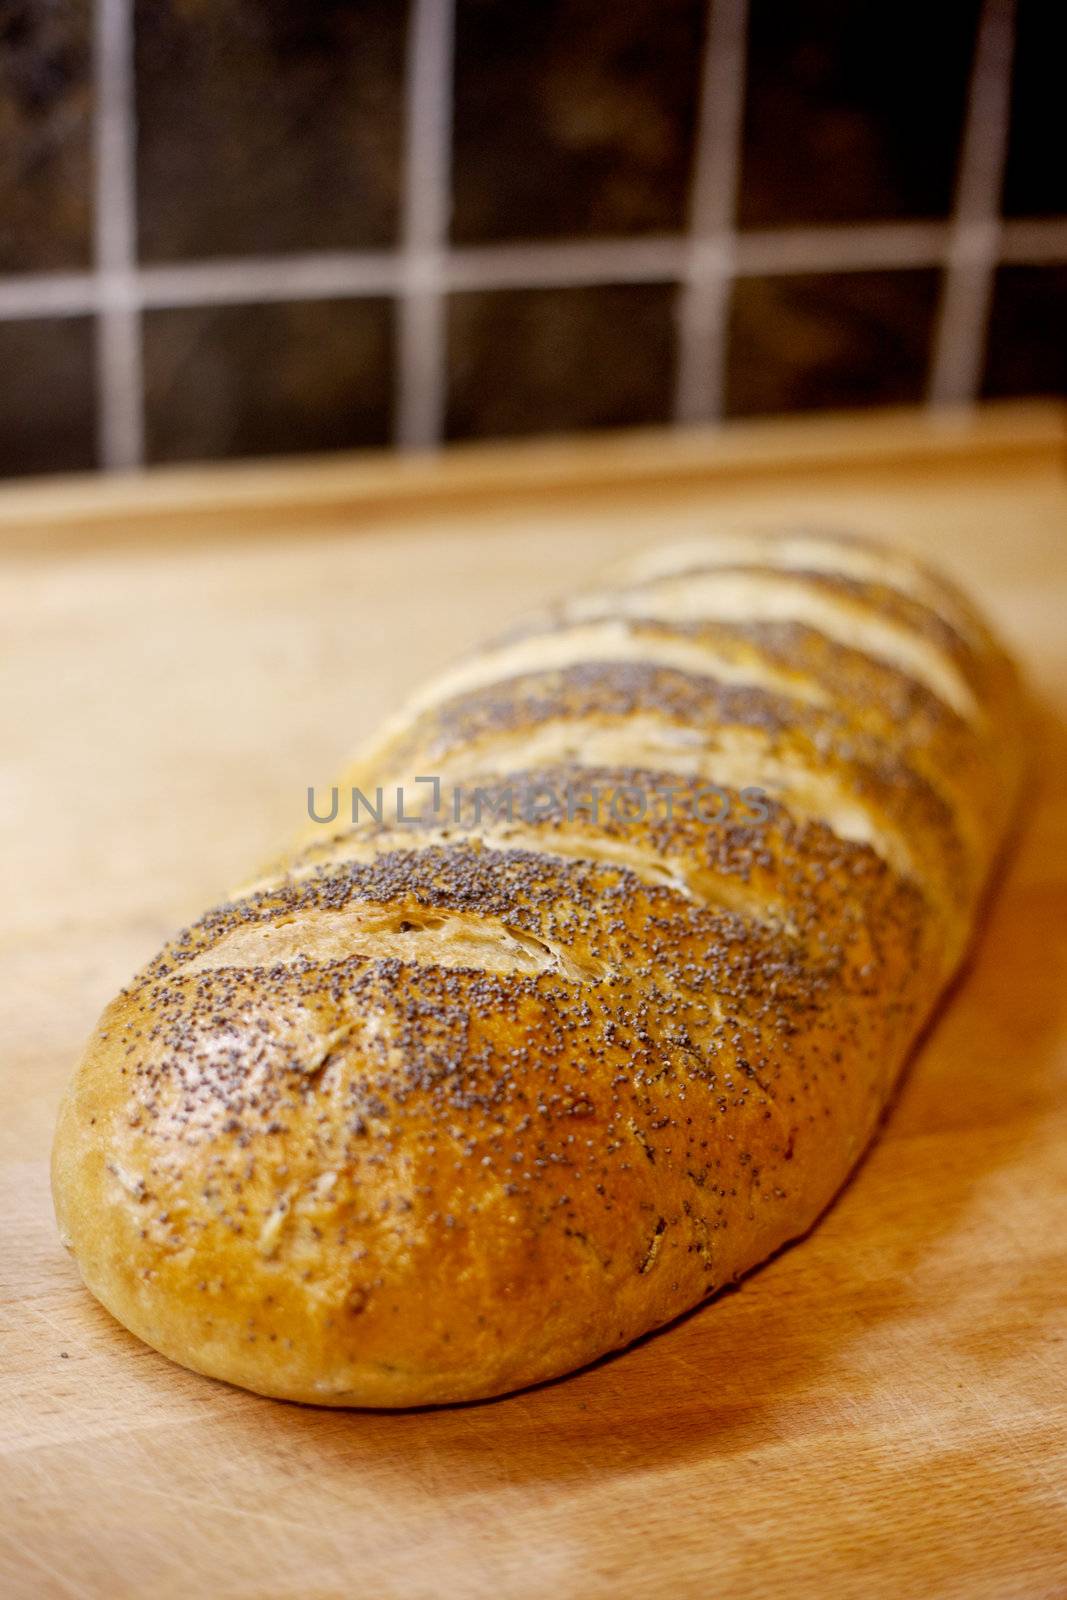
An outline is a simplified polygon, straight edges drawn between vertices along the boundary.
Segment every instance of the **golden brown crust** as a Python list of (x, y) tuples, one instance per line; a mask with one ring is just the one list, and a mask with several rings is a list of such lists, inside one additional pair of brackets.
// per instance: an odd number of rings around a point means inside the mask
[[(707, 621), (639, 616), (649, 578), (626, 591), (635, 660), (582, 660), (493, 680), (458, 691), (410, 715), (351, 775), (386, 785), (437, 772), (466, 786), (455, 806), (419, 820), (321, 828), (268, 875), (174, 939), (106, 1011), (63, 1102), (52, 1163), (57, 1215), (87, 1284), (125, 1325), (178, 1362), (265, 1393), (324, 1404), (406, 1405), (486, 1396), (567, 1371), (669, 1320), (809, 1226), (840, 1185), (873, 1130), (906, 1053), (962, 949), (1019, 781), (1013, 673), (977, 618), (943, 624), (923, 599), (860, 577), (803, 572), (786, 581), (888, 619), (949, 663), (976, 699), (970, 718), (895, 665), (792, 619)], [(752, 670), (752, 685), (662, 663), (678, 639), (706, 649), (730, 670)], [(719, 771), (727, 815), (709, 823), (699, 803)], [(577, 625), (565, 615), (510, 636), (534, 643)], [(773, 792), (746, 809), (745, 786)], [(640, 815), (614, 797), (644, 794)]]

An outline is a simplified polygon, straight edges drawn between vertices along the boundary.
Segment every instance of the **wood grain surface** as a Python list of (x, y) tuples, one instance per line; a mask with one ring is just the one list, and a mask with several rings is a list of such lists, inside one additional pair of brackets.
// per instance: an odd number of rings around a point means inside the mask
[[(1010, 408), (947, 428), (912, 417), (740, 429), (712, 438), (624, 441), (469, 454), (409, 468), (371, 461), (170, 474), (126, 483), (49, 485), (0, 491), (0, 802), (6, 851), (0, 912), (2, 1061), (0, 1068), (0, 1593), (21, 1596), (365, 1596), (372, 1600), (731, 1596), (735, 1600), (1060, 1597), (1067, 1594), (1067, 492), (1064, 419), (1054, 409)], [(417, 681), (506, 619), (585, 578), (621, 550), (713, 527), (817, 525), (883, 534), (937, 558), (980, 598), (1025, 659), (1042, 715), (1021, 831), (970, 965), (915, 1059), (878, 1144), (815, 1232), (741, 1284), (640, 1346), (562, 1382), (484, 1405), (397, 1414), (323, 1412), (267, 1401), (185, 1373), (134, 1340), (83, 1292), (53, 1230), (46, 1162), (57, 1097), (84, 1035), (105, 1001), (159, 942), (300, 826), (308, 784), (328, 785), (350, 747)]]

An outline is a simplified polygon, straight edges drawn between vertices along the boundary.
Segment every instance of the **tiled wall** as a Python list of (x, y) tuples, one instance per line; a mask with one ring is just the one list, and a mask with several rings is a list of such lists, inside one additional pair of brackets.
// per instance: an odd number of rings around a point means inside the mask
[(1063, 392), (1067, 375), (1067, 122), (1062, 89), (1066, 9), (1040, 0), (871, 0), (378, 0), (8, 0), (0, 5), (0, 473), (17, 473), (360, 446), (428, 447), (446, 440), (897, 402), (957, 403), (985, 395)]

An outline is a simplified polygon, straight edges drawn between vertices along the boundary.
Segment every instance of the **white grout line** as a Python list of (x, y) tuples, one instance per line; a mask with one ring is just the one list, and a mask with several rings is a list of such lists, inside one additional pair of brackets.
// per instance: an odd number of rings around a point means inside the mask
[(690, 201), (689, 232), (690, 246), (677, 306), (677, 367), (674, 412), (678, 422), (717, 421), (723, 412), (730, 289), (734, 265), (736, 197), (740, 168), (748, 0), (710, 0)]
[(367, 251), (293, 255), (279, 258), (268, 257), (224, 259), (143, 267), (138, 276), (141, 305), (155, 308), (260, 303), (394, 295), (401, 281), (402, 261), (396, 253)]
[[(447, 253), (349, 252), (206, 260), (145, 266), (132, 276), (122, 275), (133, 303), (142, 309), (264, 303), (367, 296), (402, 296), (411, 284), (427, 284), (436, 292), (593, 285), (623, 282), (675, 282), (683, 273), (688, 245), (684, 236), (516, 243), (450, 249)], [(108, 297), (105, 274), (34, 274), (0, 279), (0, 320), (49, 316), (74, 316), (97, 312)]]
[(1003, 222), (1001, 228), (1001, 260), (1015, 264), (1053, 264), (1067, 262), (1067, 217), (1032, 219), (1014, 219)]
[(135, 121), (132, 0), (96, 0), (94, 22), (95, 257), (97, 296), (97, 366), (99, 446), (102, 463), (106, 468), (132, 468), (144, 462), (144, 409), (141, 322), (136, 280), (135, 153)]
[(444, 429), (447, 371), (445, 283), (441, 264), (447, 245), (450, 220), (454, 0), (411, 0), (406, 87), (407, 137), (403, 193), (402, 246), (398, 323), (395, 440), (405, 450), (435, 448), (440, 442)]
[(827, 226), (811, 229), (759, 230), (735, 236), (735, 272), (737, 276), (758, 276), (902, 269), (942, 264), (949, 234), (947, 223), (917, 221), (913, 222)]
[(92, 275), (87, 274), (30, 274), (0, 280), (0, 320), (17, 320), (50, 317), (73, 317), (96, 313), (100, 302), (99, 285)]
[(547, 288), (619, 283), (674, 282), (684, 273), (688, 244), (683, 236), (649, 236), (641, 238), (535, 241), (452, 249), (443, 262), (443, 271), (450, 290), (477, 290)]
[[(636, 282), (676, 282), (684, 278), (689, 262), (689, 241), (681, 236), (518, 243), (456, 248), (428, 263), (415, 256), (406, 259), (395, 252), (350, 252), (207, 260), (142, 267), (134, 274), (29, 274), (0, 279), (0, 321), (92, 315), (121, 297), (139, 309), (264, 303), (401, 294), (409, 271), (417, 278), (436, 272), (445, 291), (527, 289)], [(949, 224), (917, 221), (897, 223), (755, 231), (735, 236), (734, 271), (736, 277), (899, 269), (943, 264), (948, 247)], [(1067, 218), (1006, 219), (1001, 225), (999, 260), (1014, 264), (1067, 264)]]
[(935, 406), (969, 404), (975, 402), (980, 388), (994, 275), (1000, 246), (1000, 207), (1009, 131), (1015, 0), (985, 0), (980, 18), (961, 153), (955, 203), (929, 381), (929, 402)]

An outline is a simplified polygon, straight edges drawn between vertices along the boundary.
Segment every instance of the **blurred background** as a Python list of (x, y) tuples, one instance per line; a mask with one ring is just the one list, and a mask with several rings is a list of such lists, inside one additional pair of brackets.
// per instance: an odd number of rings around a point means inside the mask
[(1062, 83), (1066, 10), (1045, 0), (900, 0), (893, 5), (807, 0), (347, 0), (4, 0), (0, 7), (0, 475), (367, 447), (430, 448), (447, 441), (901, 403), (966, 404), (980, 397), (1062, 393), (1067, 379), (1067, 140)]

